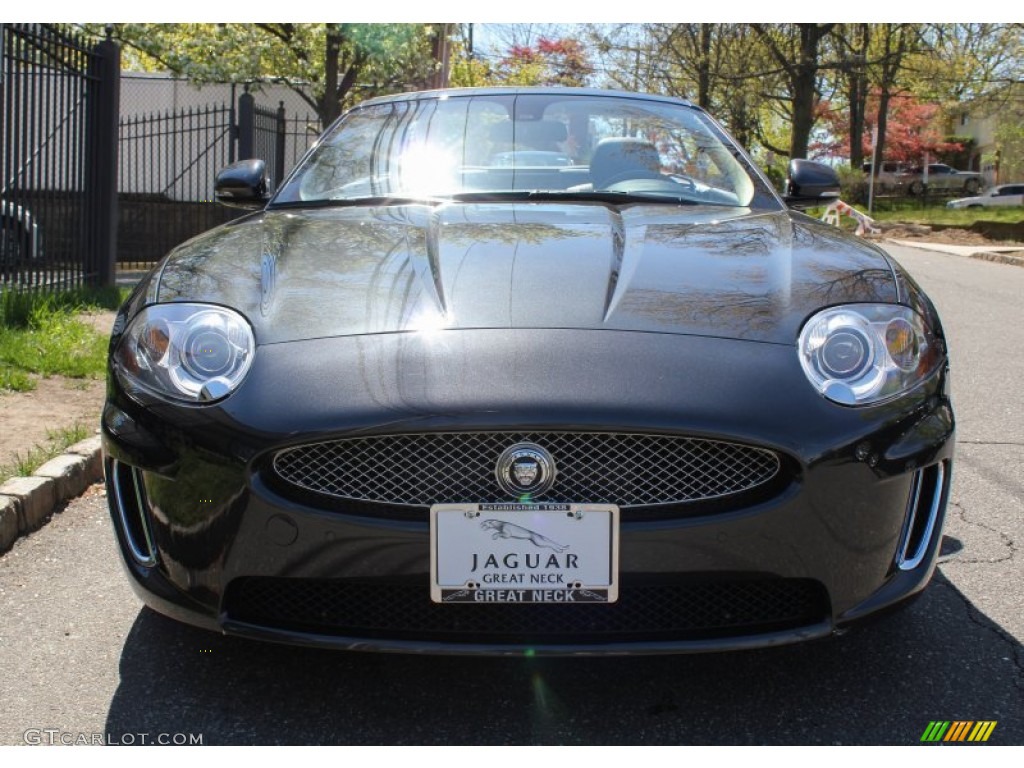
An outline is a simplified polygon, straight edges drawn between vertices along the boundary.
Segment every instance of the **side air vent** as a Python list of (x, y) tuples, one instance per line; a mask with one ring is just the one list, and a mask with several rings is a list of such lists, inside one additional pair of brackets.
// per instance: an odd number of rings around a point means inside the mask
[(140, 565), (153, 566), (156, 562), (156, 550), (154, 546), (142, 482), (139, 470), (114, 460), (110, 460), (107, 468), (109, 480), (109, 486), (113, 493), (113, 499), (130, 554)]
[(946, 500), (949, 474), (946, 462), (942, 462), (915, 472), (908, 503), (907, 520), (901, 545), (898, 550), (897, 565), (902, 570), (912, 570), (920, 564), (934, 535), (937, 520)]

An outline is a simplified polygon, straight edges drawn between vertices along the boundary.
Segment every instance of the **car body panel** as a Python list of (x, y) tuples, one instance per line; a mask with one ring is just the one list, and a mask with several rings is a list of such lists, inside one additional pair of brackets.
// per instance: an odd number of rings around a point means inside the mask
[[(942, 373), (913, 395), (913, 407), (901, 402), (864, 411), (835, 406), (816, 393), (793, 365), (790, 347), (754, 342), (631, 332), (495, 329), (389, 334), (304, 341), (267, 347), (250, 373), (253, 383), (210, 411), (184, 406), (141, 407), (124, 396), (113, 400), (103, 418), (107, 455), (142, 469), (161, 563), (166, 563), (180, 613), (219, 616), (221, 599), (232, 580), (256, 573), (306, 579), (341, 573), (348, 579), (425, 577), (429, 570), (427, 516), (407, 520), (381, 519), (341, 503), (319, 508), (281, 495), (266, 481), (266, 461), (280, 447), (349, 435), (496, 429), (512, 424), (530, 429), (621, 430), (706, 436), (774, 448), (797, 463), (790, 485), (766, 503), (726, 513), (622, 522), (620, 567), (623, 578), (661, 574), (767, 574), (775, 578), (812, 576), (828, 587), (836, 624), (890, 581), (909, 579), (893, 567), (910, 483), (907, 468), (950, 459), (953, 424)], [(602, 360), (628, 354), (636, 364), (612, 378), (600, 376)], [(758, 380), (737, 379), (735, 369), (749, 366), (758, 371)], [(916, 590), (935, 563), (931, 559), (917, 575)], [(866, 443), (872, 452), (858, 459), (858, 447)], [(282, 545), (276, 528), (292, 531)]]

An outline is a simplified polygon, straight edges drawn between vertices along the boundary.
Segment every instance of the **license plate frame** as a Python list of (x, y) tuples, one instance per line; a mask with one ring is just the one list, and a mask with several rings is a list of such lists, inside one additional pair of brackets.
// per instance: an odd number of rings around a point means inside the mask
[(619, 566), (619, 508), (613, 504), (547, 503), (449, 503), (432, 505), (430, 512), (431, 600), (436, 603), (612, 603), (618, 600)]

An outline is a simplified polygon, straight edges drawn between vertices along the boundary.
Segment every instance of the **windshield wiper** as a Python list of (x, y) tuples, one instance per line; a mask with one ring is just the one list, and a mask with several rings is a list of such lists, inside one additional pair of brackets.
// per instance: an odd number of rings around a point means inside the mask
[(544, 202), (548, 201), (563, 202), (597, 202), (618, 205), (630, 203), (648, 203), (682, 205), (698, 205), (707, 204), (705, 201), (686, 196), (658, 193), (603, 191), (584, 190), (580, 191), (562, 190), (523, 190), (521, 191), (500, 191), (461, 193), (453, 195), (452, 199), (461, 202)]
[(306, 200), (286, 201), (272, 203), (268, 208), (275, 209), (297, 209), (343, 207), (379, 206), (400, 205), (437, 205), (451, 202), (454, 198), (450, 196), (419, 196), (397, 195), (381, 195), (379, 196), (366, 196), (343, 198), (333, 198)]
[(705, 200), (688, 196), (651, 192), (544, 190), (519, 190), (515, 191), (487, 191), (463, 192), (440, 196), (383, 195), (278, 202), (271, 205), (270, 209), (288, 209), (404, 205), (438, 205), (456, 202), (466, 203), (481, 202), (595, 202), (617, 205), (633, 203), (645, 203), (694, 206), (701, 205), (726, 205), (722, 202)]

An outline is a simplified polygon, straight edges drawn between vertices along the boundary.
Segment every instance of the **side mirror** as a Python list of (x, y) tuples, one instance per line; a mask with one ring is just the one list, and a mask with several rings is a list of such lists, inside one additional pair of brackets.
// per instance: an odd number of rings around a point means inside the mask
[(215, 176), (215, 196), (218, 202), (227, 206), (252, 210), (262, 209), (270, 199), (270, 184), (265, 161), (258, 159), (247, 159), (232, 164), (223, 169)]
[(790, 161), (784, 199), (787, 205), (798, 210), (827, 204), (840, 198), (840, 183), (838, 175), (834, 169), (821, 163), (802, 159), (794, 159)]

